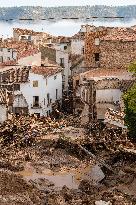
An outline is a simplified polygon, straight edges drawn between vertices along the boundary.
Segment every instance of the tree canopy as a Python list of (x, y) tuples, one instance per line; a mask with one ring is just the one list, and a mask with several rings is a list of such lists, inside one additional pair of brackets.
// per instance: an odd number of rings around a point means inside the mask
[[(129, 133), (130, 136), (134, 138), (136, 138), (136, 83), (134, 83), (134, 84), (124, 95), (125, 112), (126, 116), (125, 114), (125, 122), (128, 127)], [(133, 72), (136, 77), (136, 62), (132, 63), (129, 67), (129, 71)]]

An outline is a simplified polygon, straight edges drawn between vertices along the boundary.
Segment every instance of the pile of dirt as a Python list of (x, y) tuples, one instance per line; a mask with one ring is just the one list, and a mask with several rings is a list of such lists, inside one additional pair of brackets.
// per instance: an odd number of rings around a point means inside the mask
[(0, 204), (3, 205), (24, 205), (24, 204), (27, 205), (40, 205), (44, 204), (45, 200), (45, 195), (43, 195), (40, 191), (30, 184), (28, 184), (25, 180), (11, 172), (3, 170), (0, 170)]

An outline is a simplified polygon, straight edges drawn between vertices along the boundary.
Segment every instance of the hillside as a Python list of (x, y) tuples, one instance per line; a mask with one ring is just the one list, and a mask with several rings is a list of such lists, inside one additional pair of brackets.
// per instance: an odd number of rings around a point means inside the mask
[(72, 7), (74, 6), (66, 7), (32, 7), (34, 6), (29, 7), (25, 6), (26, 7), (1, 7), (0, 10), (0, 20), (8, 20), (12, 19), (16, 20), (21, 19), (45, 19), (52, 18), (56, 19), (67, 18), (80, 18), (99, 17), (119, 17), (132, 18), (136, 18), (136, 5), (132, 6), (121, 6), (117, 7), (103, 6), (82, 6)]

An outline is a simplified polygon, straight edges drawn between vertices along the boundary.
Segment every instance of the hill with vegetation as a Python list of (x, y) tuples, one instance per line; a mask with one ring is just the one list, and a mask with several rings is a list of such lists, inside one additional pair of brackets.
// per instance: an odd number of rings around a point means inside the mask
[(14, 19), (12, 20), (27, 19), (37, 19), (35, 20), (42, 19), (47, 19), (52, 18), (56, 19), (67, 18), (82, 18), (97, 17), (101, 18), (102, 17), (119, 17), (132, 18), (136, 18), (136, 5), (132, 6), (121, 6), (115, 7), (105, 6), (99, 5), (101, 6), (77, 6), (49, 7), (35, 7), (31, 6), (13, 7), (0, 7), (0, 20), (9, 20)]

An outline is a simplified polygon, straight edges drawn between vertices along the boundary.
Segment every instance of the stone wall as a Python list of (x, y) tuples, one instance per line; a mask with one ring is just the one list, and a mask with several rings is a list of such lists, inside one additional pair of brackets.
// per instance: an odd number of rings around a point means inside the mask
[[(104, 68), (110, 68), (108, 69), (117, 68), (122, 68), (126, 67), (132, 62), (136, 60), (136, 41), (134, 41), (128, 40), (130, 41), (119, 40), (117, 35), (116, 41), (115, 38), (113, 41), (112, 36), (112, 29), (104, 28), (97, 28), (96, 30), (87, 32), (85, 38), (85, 60), (86, 66), (87, 66), (91, 69), (99, 67)], [(104, 36), (108, 35), (106, 34), (111, 34), (111, 39), (109, 40), (104, 40)], [(96, 62), (95, 59), (95, 53), (99, 53), (99, 61)], [(95, 39), (98, 38), (99, 40), (99, 44), (97, 45), (95, 45)]]
[(85, 38), (85, 58), (86, 66), (90, 67), (91, 68), (99, 67), (99, 63), (97, 62), (96, 64), (95, 59), (94, 53), (100, 53), (100, 47), (99, 45), (95, 45), (95, 39), (98, 38), (99, 38), (107, 34), (107, 30), (105, 29), (103, 30), (97, 31), (87, 32)]
[(136, 42), (132, 42), (112, 41), (101, 41), (100, 44), (100, 67), (109, 68), (122, 68), (126, 67), (132, 62), (136, 60)]

